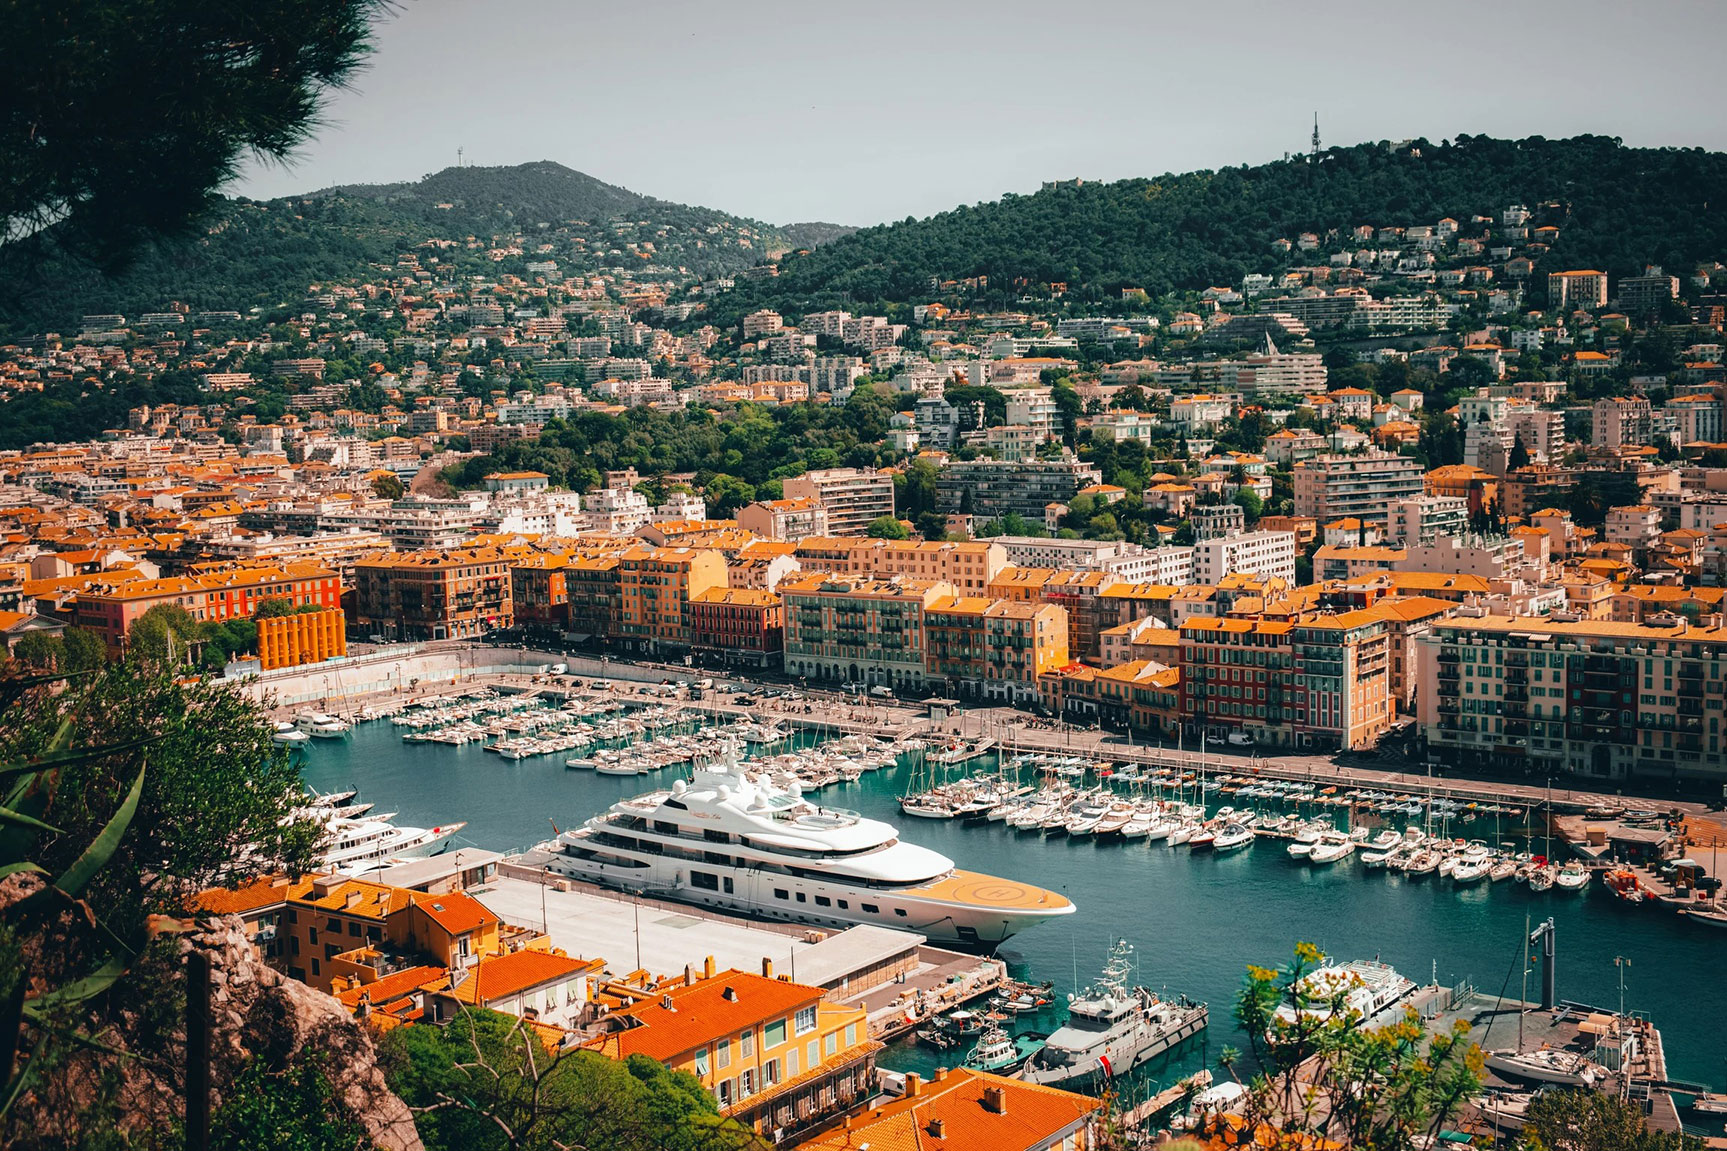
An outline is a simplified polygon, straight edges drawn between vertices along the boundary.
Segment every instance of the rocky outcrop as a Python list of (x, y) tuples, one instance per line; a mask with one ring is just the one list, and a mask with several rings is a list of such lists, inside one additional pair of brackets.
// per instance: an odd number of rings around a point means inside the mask
[[(210, 954), (212, 971), (212, 1059), (217, 1068), (232, 1072), (249, 1059), (260, 1058), (275, 1067), (308, 1050), (323, 1056), (325, 1072), (339, 1097), (381, 1151), (421, 1151), (422, 1145), (408, 1106), (390, 1090), (378, 1065), (370, 1031), (353, 1019), (337, 1000), (265, 965), (247, 939), (240, 918), (231, 916), (206, 923), (204, 931), (182, 938), (181, 954), (197, 948)], [(216, 1076), (218, 1098), (225, 1077)]]
[[(411, 1111), (388, 1087), (369, 1030), (351, 1017), (335, 999), (269, 968), (248, 941), (242, 920), (233, 916), (191, 922), (169, 921), (155, 942), (108, 991), (85, 1004), (85, 1014), (65, 1021), (101, 1045), (60, 1045), (15, 1103), (0, 1130), (0, 1143), (20, 1147), (81, 1146), (95, 1129), (131, 1136), (166, 1132), (184, 1116), (184, 956), (195, 949), (209, 955), (211, 968), (211, 1106), (219, 1107), (241, 1072), (258, 1060), (274, 1071), (313, 1056), (341, 1105), (381, 1151), (423, 1151)], [(98, 940), (94, 920), (74, 906), (24, 942), (24, 969), (35, 978), (34, 993), (96, 966)], [(42, 885), (37, 876), (13, 875), (0, 882), (0, 915)]]

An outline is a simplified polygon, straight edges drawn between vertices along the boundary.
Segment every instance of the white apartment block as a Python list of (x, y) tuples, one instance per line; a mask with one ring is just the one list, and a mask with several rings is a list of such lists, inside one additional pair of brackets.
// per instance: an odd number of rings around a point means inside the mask
[(1182, 397), (1172, 400), (1170, 410), (1170, 420), (1182, 433), (1213, 431), (1232, 413), (1234, 402), (1230, 397), (1202, 394)]
[(834, 535), (862, 535), (871, 522), (894, 512), (894, 485), (891, 475), (866, 469), (838, 468), (812, 470), (800, 476), (786, 478), (782, 485), (782, 497), (789, 499), (808, 498), (820, 502), (827, 512), (828, 530)]
[(1217, 585), (1228, 575), (1239, 572), (1281, 578), (1293, 585), (1295, 581), (1296, 536), (1291, 532), (1261, 531), (1231, 535), (1197, 542), (1193, 551), (1193, 574), (1196, 584)]
[(1555, 462), (1563, 454), (1566, 442), (1563, 413), (1538, 407), (1530, 403), (1516, 402), (1508, 408), (1506, 420), (1514, 439), (1520, 435), (1533, 463)]
[(1582, 308), (1592, 310), (1606, 306), (1608, 298), (1608, 278), (1605, 272), (1594, 270), (1575, 270), (1548, 274), (1549, 308), (1555, 310)]
[(1132, 440), (1145, 444), (1149, 444), (1162, 422), (1154, 415), (1131, 410), (1116, 410), (1091, 417), (1090, 428), (1094, 439), (1109, 439), (1119, 442)]
[(1645, 445), (1650, 442), (1652, 413), (1650, 402), (1644, 397), (1609, 397), (1596, 400), (1592, 409), (1592, 445), (1598, 447), (1615, 447)]
[(1312, 517), (1323, 523), (1346, 517), (1382, 520), (1391, 501), (1422, 495), (1424, 491), (1423, 469), (1415, 459), (1390, 453), (1376, 452), (1355, 456), (1320, 456), (1297, 462), (1293, 471), (1295, 515)]
[(620, 534), (632, 533), (652, 521), (652, 510), (645, 495), (628, 488), (604, 488), (585, 493), (582, 518), (587, 530)]
[(1015, 388), (1006, 392), (1006, 424), (1026, 426), (1046, 439), (1055, 433), (1059, 422), (1059, 410), (1052, 397), (1051, 389), (1045, 387)]
[(1418, 496), (1389, 502), (1387, 510), (1387, 540), (1394, 545), (1411, 546), (1427, 543), (1442, 535), (1458, 535), (1466, 531), (1469, 513), (1467, 500), (1458, 497)]

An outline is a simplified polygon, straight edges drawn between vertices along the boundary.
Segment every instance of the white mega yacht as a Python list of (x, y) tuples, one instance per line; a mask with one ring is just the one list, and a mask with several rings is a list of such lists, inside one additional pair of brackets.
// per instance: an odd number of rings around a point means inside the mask
[(1062, 895), (1015, 881), (955, 869), (952, 859), (901, 840), (895, 827), (846, 810), (822, 806), (745, 769), (729, 746), (715, 763), (697, 768), (689, 782), (623, 801), (549, 844), (554, 871), (607, 886), (789, 922), (844, 929), (855, 924), (876, 924), (920, 933), (939, 945), (991, 948), (1028, 926), (1074, 912), (1074, 905)]
[(428, 828), (398, 826), (391, 822), (394, 813), (354, 818), (333, 817), (327, 821), (321, 866), (326, 870), (355, 874), (376, 867), (382, 862), (425, 857), (435, 854), (466, 826), (465, 821)]

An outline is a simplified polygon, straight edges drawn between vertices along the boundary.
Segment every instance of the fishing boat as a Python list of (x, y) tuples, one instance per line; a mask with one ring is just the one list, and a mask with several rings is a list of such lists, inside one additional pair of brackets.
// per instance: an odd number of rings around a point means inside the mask
[(1011, 1035), (998, 1024), (992, 1022), (979, 1037), (976, 1044), (963, 1061), (962, 1066), (978, 1071), (1011, 1076), (1043, 1045), (1046, 1037), (1035, 1033)]

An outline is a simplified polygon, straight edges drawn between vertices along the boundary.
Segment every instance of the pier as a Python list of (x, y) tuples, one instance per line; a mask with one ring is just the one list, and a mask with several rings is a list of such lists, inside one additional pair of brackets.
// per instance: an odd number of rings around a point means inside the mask
[(1159, 1114), (1175, 1106), (1183, 1100), (1199, 1093), (1212, 1085), (1213, 1077), (1209, 1070), (1203, 1069), (1121, 1112), (1116, 1117), (1116, 1121), (1122, 1128), (1130, 1130), (1138, 1128)]

